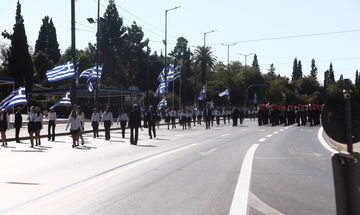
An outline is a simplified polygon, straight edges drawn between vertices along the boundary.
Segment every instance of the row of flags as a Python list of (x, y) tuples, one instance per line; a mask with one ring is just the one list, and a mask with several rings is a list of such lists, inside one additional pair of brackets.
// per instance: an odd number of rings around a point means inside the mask
[[(159, 81), (159, 85), (155, 92), (155, 96), (166, 93), (168, 89), (169, 83), (174, 81), (181, 77), (181, 67), (179, 66), (174, 67), (173, 63), (172, 65), (171, 63), (170, 65), (163, 69), (160, 73), (157, 80)], [(168, 71), (165, 76), (165, 69)], [(166, 76), (166, 80), (165, 82), (165, 78)]]
[[(47, 77), (49, 82), (53, 82), (63, 80), (69, 78), (75, 77), (75, 73), (74, 64), (72, 60), (61, 65), (57, 66), (52, 69), (47, 71), (46, 74)], [(93, 86), (92, 81), (95, 80), (99, 80), (101, 79), (102, 69), (103, 65), (98, 65), (98, 71), (96, 67), (97, 66), (87, 69), (80, 74), (79, 78), (85, 78), (87, 79), (88, 89), (91, 93), (93, 90)], [(79, 68), (78, 64), (76, 68)], [(99, 73), (99, 78), (98, 76)]]

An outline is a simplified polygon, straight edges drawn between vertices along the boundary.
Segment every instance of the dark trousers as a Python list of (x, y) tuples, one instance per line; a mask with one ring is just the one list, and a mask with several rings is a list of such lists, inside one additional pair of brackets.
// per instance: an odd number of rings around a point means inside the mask
[(105, 136), (105, 140), (110, 140), (110, 132), (111, 122), (109, 121), (104, 121)]
[(55, 139), (55, 129), (56, 125), (55, 120), (49, 120), (48, 125), (48, 140), (50, 140), (54, 141)]
[(210, 129), (211, 118), (210, 120), (210, 118), (206, 118), (205, 121), (206, 125), (206, 129)]
[(19, 135), (21, 126), (15, 126), (15, 136), (16, 142), (20, 142)]
[(220, 116), (216, 116), (216, 122), (219, 127), (220, 124)]
[(122, 137), (125, 138), (125, 133), (126, 125), (127, 121), (125, 119), (124, 121), (120, 121), (120, 124), (122, 132)]
[(238, 122), (237, 124), (237, 117), (233, 117), (233, 126), (237, 126)]
[[(137, 145), (138, 137), (138, 133), (139, 127), (131, 127), (130, 136), (130, 143), (134, 145)], [(135, 135), (134, 133), (135, 130)]]
[(152, 137), (152, 132), (154, 136), (155, 139), (156, 137), (155, 122), (150, 122), (148, 128), (148, 132), (151, 139)]
[(91, 123), (93, 130), (93, 134), (94, 136), (93, 137), (95, 138), (99, 137), (98, 129), (99, 123), (97, 122), (92, 122), (92, 125)]
[(171, 119), (172, 129), (176, 128), (176, 118), (175, 117), (171, 117)]

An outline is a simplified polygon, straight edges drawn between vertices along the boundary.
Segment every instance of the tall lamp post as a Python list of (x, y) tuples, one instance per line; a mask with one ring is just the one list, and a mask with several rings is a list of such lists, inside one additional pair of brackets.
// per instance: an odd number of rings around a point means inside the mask
[(204, 48), (206, 45), (206, 34), (212, 33), (218, 30), (216, 29), (209, 31), (204, 33)]
[[(165, 10), (165, 40), (163, 42), (165, 46), (165, 76), (164, 74), (165, 87), (167, 87), (167, 13), (170, 11), (175, 10), (181, 7), (182, 6), (176, 6), (176, 7), (169, 9)], [(167, 93), (167, 88), (166, 90), (166, 95)]]
[(246, 70), (247, 62), (247, 56), (252, 55), (255, 53), (244, 54), (240, 53), (238, 54), (245, 57), (245, 68)]
[(220, 45), (227, 46), (227, 84), (229, 88), (229, 82), (228, 84), (229, 80), (229, 73), (230, 69), (229, 64), (229, 52), (230, 46), (233, 46), (239, 43), (235, 42), (236, 43), (229, 43), (227, 44), (223, 43)]
[(99, 34), (98, 36), (99, 32), (100, 14), (100, 0), (98, 0), (97, 16), (97, 20), (96, 21), (92, 18), (89, 18), (87, 19), (90, 24), (94, 24), (95, 23), (97, 24), (96, 41), (96, 70), (97, 74), (95, 90), (95, 107), (98, 108), (98, 103), (99, 85)]

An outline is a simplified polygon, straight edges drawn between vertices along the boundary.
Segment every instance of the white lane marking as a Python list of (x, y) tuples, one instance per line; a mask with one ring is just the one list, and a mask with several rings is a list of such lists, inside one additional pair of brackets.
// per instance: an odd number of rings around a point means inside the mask
[(271, 134), (265, 136), (268, 138), (274, 136)]
[(249, 195), (249, 205), (260, 212), (264, 214), (279, 215), (284, 215), (284, 214), (268, 205), (256, 196), (254, 193), (250, 192)]
[(227, 133), (220, 136), (221, 137), (222, 137), (230, 135), (230, 133)]
[(256, 150), (259, 145), (260, 144), (253, 144), (247, 151), (242, 164), (235, 192), (233, 198), (230, 210), (229, 215), (246, 215), (247, 213), (250, 184), (252, 168), (254, 155)]
[(257, 141), (261, 142), (266, 141), (266, 138), (262, 138)]
[(281, 131), (281, 132), (285, 130), (283, 129), (278, 130)]
[(291, 127), (286, 127), (283, 129), (289, 129)]
[(130, 165), (108, 174), (94, 180), (85, 184), (83, 184), (73, 189), (64, 192), (57, 195), (53, 197), (28, 207), (25, 206), (24, 208), (19, 210), (20, 211), (13, 213), (17, 215), (20, 214), (29, 214), (28, 212), (32, 210), (36, 209), (49, 203), (55, 200), (59, 199), (83, 189), (100, 182), (131, 169), (154, 160), (174, 153), (180, 151), (190, 148), (197, 145), (199, 143), (204, 141), (200, 141), (196, 143), (195, 143), (170, 151), (145, 159)]
[(338, 153), (338, 151), (329, 146), (325, 140), (322, 134), (323, 134), (323, 127), (320, 127), (319, 131), (318, 132), (318, 138), (319, 142), (323, 145), (323, 147), (329, 151), (333, 154)]
[(274, 134), (278, 134), (280, 132), (276, 131), (274, 132), (272, 133)]
[(217, 148), (214, 148), (212, 149), (207, 152), (200, 152), (199, 154), (203, 156), (207, 156), (215, 152), (216, 150), (217, 152)]

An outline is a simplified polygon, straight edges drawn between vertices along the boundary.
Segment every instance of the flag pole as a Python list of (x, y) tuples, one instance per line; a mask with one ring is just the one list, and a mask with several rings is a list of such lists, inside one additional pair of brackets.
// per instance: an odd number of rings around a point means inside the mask
[(181, 108), (181, 98), (182, 84), (182, 80), (181, 67), (180, 68), (180, 73), (179, 88), (179, 111)]

